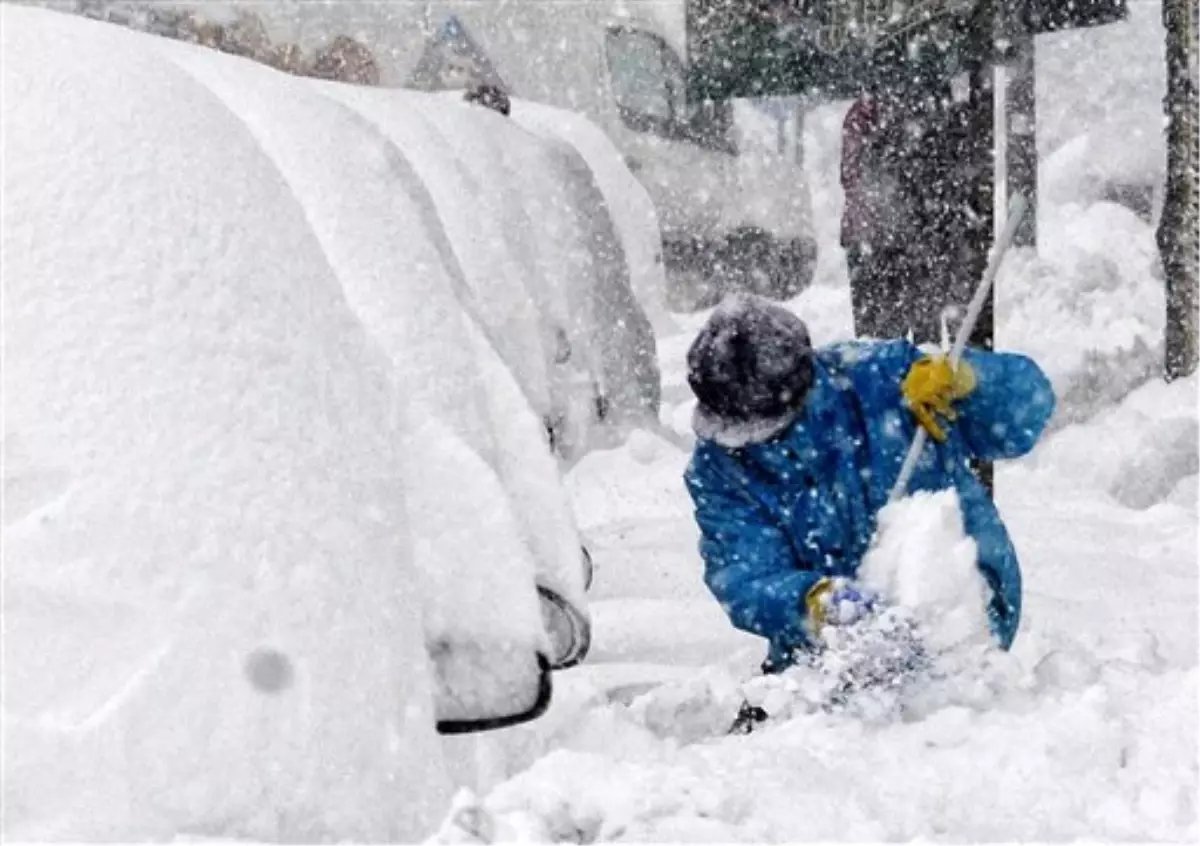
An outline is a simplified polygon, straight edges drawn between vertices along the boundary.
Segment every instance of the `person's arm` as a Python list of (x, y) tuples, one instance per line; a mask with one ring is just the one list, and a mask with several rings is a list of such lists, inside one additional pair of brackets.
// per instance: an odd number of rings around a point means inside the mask
[(1028, 453), (1039, 439), (1055, 409), (1056, 399), (1052, 385), (1042, 370), (1032, 359), (1020, 354), (968, 349), (962, 359), (971, 369), (975, 378), (975, 387), (957, 406), (959, 418), (953, 425), (958, 428), (972, 456), (982, 460), (1013, 459)]
[[(838, 344), (840, 367), (852, 375), (861, 392), (897, 391), (920, 423), (923, 414), (930, 415), (925, 422), (937, 425), (931, 435), (940, 441), (949, 432), (957, 430), (970, 456), (983, 460), (1011, 459), (1026, 454), (1037, 442), (1054, 411), (1056, 400), (1051, 382), (1033, 360), (1019, 353), (987, 351), (975, 348), (966, 349), (957, 375), (952, 375), (945, 355), (928, 355), (906, 340), (894, 340), (864, 344)], [(951, 410), (955, 416), (949, 418), (944, 411)]]
[(816, 570), (803, 568), (795, 558), (791, 543), (762, 505), (754, 500), (747, 489), (717, 465), (729, 459), (716, 453), (717, 447), (700, 446), (684, 478), (695, 504), (695, 516), (701, 533), (700, 550), (705, 566), (705, 582), (736, 628), (800, 648), (808, 641), (805, 618), (805, 596), (824, 574)]

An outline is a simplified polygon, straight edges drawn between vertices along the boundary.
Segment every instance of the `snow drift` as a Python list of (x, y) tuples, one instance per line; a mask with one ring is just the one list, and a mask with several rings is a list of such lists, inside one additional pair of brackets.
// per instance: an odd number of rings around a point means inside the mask
[(1104, 202), (1084, 206), (1070, 205), (1043, 210), (1041, 245), (1036, 256), (1032, 250), (1012, 250), (997, 276), (996, 337), (999, 346), (1022, 352), (1035, 359), (1051, 379), (1059, 401), (1051, 429), (1087, 419), (1117, 401), (1162, 370), (1165, 319), (1165, 291), (1152, 227), (1123, 206)]

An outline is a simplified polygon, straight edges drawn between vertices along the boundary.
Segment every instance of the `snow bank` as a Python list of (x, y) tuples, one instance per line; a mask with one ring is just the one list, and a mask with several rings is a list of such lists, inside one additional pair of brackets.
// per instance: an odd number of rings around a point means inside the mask
[(1165, 175), (1165, 150), (1163, 97), (1166, 92), (1164, 42), (1160, 0), (1139, 0), (1129, 3), (1129, 18), (1116, 24), (1038, 36), (1037, 45), (1038, 146), (1044, 162), (1040, 172), (1044, 200), (1054, 204), (1089, 203), (1112, 198), (1111, 189), (1124, 186), (1147, 189), (1147, 194), (1160, 187)]
[[(653, 842), (676, 841), (763, 842), (942, 839), (958, 841), (1092, 839), (1186, 840), (1196, 835), (1194, 724), (1196, 673), (1164, 673), (1138, 685), (1130, 672), (1112, 667), (1095, 683), (1074, 690), (1045, 687), (1030, 676), (1001, 705), (981, 710), (952, 704), (915, 721), (872, 724), (833, 714), (805, 715), (749, 735), (684, 744), (672, 737), (660, 738), (617, 708), (596, 717), (591, 729), (603, 727), (622, 754), (607, 753), (582, 739), (547, 756), (479, 802), (464, 801), (492, 834), (493, 842)], [(1191, 725), (1191, 736), (1168, 741), (1144, 725)], [(461, 831), (446, 827), (440, 842), (468, 842)]]
[(997, 279), (996, 335), (999, 346), (1029, 354), (1044, 369), (1054, 385), (1058, 402), (1052, 428), (1083, 420), (1114, 403), (1148, 379), (1161, 373), (1165, 316), (1165, 295), (1152, 228), (1129, 210), (1111, 203), (1099, 203), (1086, 207), (1070, 206), (1047, 210), (1042, 225), (1040, 255), (1022, 249), (1011, 252)]
[(1196, 507), (1196, 480), (1200, 465), (1196, 375), (1186, 379), (1170, 384), (1155, 380), (1135, 390), (1120, 403), (1101, 412), (1085, 424), (1068, 427), (1048, 437), (1027, 466), (1038, 484), (1054, 484), (1076, 490), (1100, 491), (1119, 504), (1140, 510), (1164, 502), (1193, 511)]

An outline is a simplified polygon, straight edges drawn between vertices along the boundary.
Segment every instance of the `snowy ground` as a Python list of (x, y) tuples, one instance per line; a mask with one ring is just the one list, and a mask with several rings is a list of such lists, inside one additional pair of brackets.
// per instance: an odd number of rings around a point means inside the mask
[[(651, 434), (638, 433), (619, 449), (590, 455), (568, 477), (576, 515), (597, 562), (590, 603), (596, 635), (588, 663), (559, 676), (554, 707), (539, 723), (494, 742), (492, 778), (461, 798), (438, 839), (593, 841), (1030, 840), (1197, 840), (1197, 378), (1168, 386), (1159, 379), (1165, 307), (1151, 224), (1092, 190), (1106, 180), (1154, 183), (1161, 147), (1144, 141), (1161, 98), (1158, 4), (1139, 4), (1130, 25), (1043, 41), (1039, 118), (1042, 149), (1041, 251), (1014, 251), (997, 281), (997, 343), (1033, 355), (1050, 375), (1061, 402), (1048, 434), (1029, 457), (997, 468), (997, 498), (1023, 563), (1026, 608), (1015, 647), (905, 713), (797, 713), (745, 737), (724, 735), (744, 694), (763, 695), (752, 678), (764, 652), (761, 641), (733, 630), (703, 584), (689, 502), (680, 480), (688, 455)], [(836, 232), (842, 198), (836, 184), (839, 107), (811, 112), (806, 148), (821, 257), (814, 286), (789, 305), (807, 321), (817, 344), (850, 335), (849, 292)], [(665, 426), (688, 433), (692, 405), (684, 374), (684, 353), (707, 314), (674, 315), (677, 331), (658, 335)], [(1078, 62), (1080, 38), (1089, 39), (1088, 62)]]
[[(581, 531), (597, 560), (591, 608), (596, 644), (585, 665), (558, 675), (553, 706), (544, 718), (521, 728), (468, 739), (479, 796), (467, 798), (441, 839), (463, 839), (467, 828), (490, 840), (966, 840), (1068, 839), (1196, 840), (1197, 497), (1196, 377), (1170, 387), (1151, 379), (1161, 357), (1162, 282), (1155, 275), (1150, 227), (1114, 205), (1066, 193), (1044, 206), (1042, 255), (1017, 254), (1002, 274), (997, 312), (1000, 345), (1034, 353), (1052, 378), (1063, 399), (1054, 430), (1032, 456), (998, 471), (998, 491), (1026, 575), (1026, 611), (1015, 651), (938, 690), (900, 718), (890, 712), (805, 713), (778, 720), (746, 738), (723, 734), (761, 657), (762, 643), (732, 629), (701, 581), (695, 530), (681, 481), (686, 452), (653, 434), (637, 432), (619, 449), (589, 454), (566, 480)], [(383, 210), (407, 201), (389, 182), (348, 175), (343, 185), (376, 187), (348, 192), (314, 178), (298, 180), (307, 169), (283, 168), (296, 184), (258, 173), (279, 165), (236, 124), (242, 147), (207, 145), (185, 168), (143, 114), (184, 115), (164, 122), (174, 137), (230, 125), (227, 103), (210, 97), (199, 106), (180, 95), (196, 80), (114, 43), (95, 82), (115, 100), (151, 108), (114, 110), (121, 121), (102, 143), (65, 132), (65, 113), (88, 114), (98, 109), (94, 96), (83, 108), (74, 102), (91, 90), (22, 62), (27, 72), (10, 78), (55, 87), (56, 97), (26, 95), (37, 121), (25, 124), (23, 152), (39, 166), (6, 174), (42, 199), (11, 230), (38, 247), (45, 275), (13, 274), (55, 306), (53, 294), (82, 279), (78, 286), (104, 303), (117, 302), (113, 280), (141, 285), (130, 267), (150, 268), (163, 280), (262, 277), (262, 284), (229, 286), (229, 299), (205, 296), (210, 288), (189, 288), (216, 316), (245, 315), (278, 329), (278, 311), (244, 301), (251, 291), (291, 304), (296, 325), (317, 327), (297, 336), (321, 365), (287, 378), (300, 414), (324, 422), (318, 440), (296, 428), (290, 440), (251, 438), (245, 442), (301, 457), (288, 466), (320, 481), (302, 500), (275, 476), (207, 458), (203, 478), (185, 461), (169, 488), (189, 497), (211, 488), (230, 526), (245, 527), (235, 491), (249, 491), (283, 515), (263, 537), (280, 562), (311, 560), (315, 534), (343, 515), (348, 527), (373, 514), (356, 506), (364, 485), (400, 459), (390, 394), (360, 384), (401, 350), (377, 348), (391, 285), (369, 273), (345, 275), (362, 287), (348, 288), (313, 242), (320, 233), (340, 244), (347, 267), (370, 256), (334, 235), (395, 250), (365, 268), (407, 269), (429, 248), (370, 227), (392, 220), (386, 213), (367, 218), (337, 211), (374, 196)], [(153, 741), (124, 752), (149, 797), (165, 782), (201, 818), (284, 807), (310, 797), (345, 831), (387, 830), (414, 808), (449, 741), (440, 748), (425, 714), (412, 717), (420, 725), (401, 760), (364, 732), (390, 719), (396, 685), (414, 685), (411, 661), (365, 667), (354, 686), (329, 671), (311, 701), (338, 716), (340, 731), (297, 731), (256, 698), (241, 722), (215, 718), (223, 741), (206, 741), (211, 761), (195, 768), (227, 805), (195, 791), (174, 769), (185, 757), (162, 753), (180, 747), (175, 727), (197, 725), (195, 689), (220, 699), (218, 686), (180, 664), (171, 682), (126, 720)], [(123, 485), (74, 486), (68, 504), (86, 499), (127, 512), (124, 534), (148, 547), (158, 537), (216, 571), (236, 563), (238, 533), (213, 530), (194, 544), (187, 533), (207, 531), (196, 520), (161, 521), (149, 532), (141, 513), (129, 507), (131, 488), (153, 515), (165, 514), (158, 472), (180, 451), (160, 437), (130, 436), (155, 421), (135, 404), (106, 419), (106, 429), (74, 413), (47, 426), (45, 416), (28, 415), (29, 439), (46, 441), (62, 429), (62, 440), (99, 480)], [(54, 199), (87, 195), (61, 164), (85, 162), (78, 149), (114, 158), (155, 177), (138, 183), (176, 199), (191, 196), (158, 174), (221, 173), (204, 207), (217, 225), (176, 212), (154, 220), (188, 224), (187, 250), (169, 250), (150, 262), (123, 250), (128, 239), (32, 238), (42, 218), (60, 220)], [(382, 581), (331, 582), (327, 593), (356, 599), (318, 611), (293, 598), (324, 593), (295, 579), (295, 593), (246, 589), (230, 630), (258, 644), (267, 602), (313, 662), (337, 671), (377, 652), (378, 630), (366, 625), (408, 570), (388, 567)], [(791, 304), (809, 322), (818, 343), (846, 336), (849, 310), (830, 193), (817, 193), (823, 247), (817, 285)], [(704, 315), (664, 316), (658, 321), (664, 426), (686, 433), (690, 407), (682, 357)], [(229, 375), (229, 341), (156, 333), (143, 359), (204, 361), (214, 377)], [(25, 770), (46, 781), (45, 799), (65, 789), (60, 776), (105, 789), (117, 780), (116, 747), (98, 747), (107, 780), (94, 780), (66, 757)], [(306, 790), (279, 776), (253, 793), (259, 759), (341, 774), (336, 751), (359, 780), (309, 781)], [(282, 396), (266, 383), (224, 404), (250, 422), (268, 419)], [(446, 371), (425, 400), (448, 417), (469, 406), (450, 390), (471, 391), (477, 382)], [(119, 361), (81, 354), (55, 373), (106, 386)], [(382, 397), (339, 426), (328, 416), (329, 383), (348, 395)], [(179, 430), (191, 431), (223, 408), (206, 392), (178, 405)], [(335, 574), (351, 573), (343, 534), (320, 535), (316, 548)], [(206, 614), (185, 621), (189, 637), (214, 654), (224, 643)], [(275, 220), (270, 241), (259, 237), (256, 223), (277, 198), (310, 199)], [(380, 551), (361, 555), (390, 562), (403, 560), (390, 546), (400, 526), (360, 532)], [(78, 319), (76, 323), (46, 318), (78, 345), (94, 331), (125, 323)], [(82, 54), (60, 38), (26, 39), (17, 47), (55, 50), (77, 71)], [(24, 653), (31, 678), (68, 677), (38, 667), (57, 644), (44, 638)], [(177, 88), (140, 99), (130, 95), (131, 82), (165, 79)], [(441, 362), (458, 337), (439, 329), (411, 333), (429, 339)], [(58, 496), (61, 475), (29, 473), (33, 493)], [(44, 470), (33, 451), (24, 469), (10, 456), (23, 454), (15, 440), (5, 440), (7, 470)], [(327, 638), (340, 613), (360, 614), (353, 637)], [(247, 335), (246, 348), (270, 352), (298, 341)], [(246, 110), (260, 128), (272, 119), (268, 93)], [(402, 788), (388, 778), (398, 761), (422, 763)], [(289, 156), (368, 167), (374, 156)], [(130, 653), (141, 655), (156, 635), (132, 626)], [(402, 131), (414, 131), (420, 98), (406, 100)], [(78, 411), (73, 383), (62, 379), (60, 408)], [(26, 422), (6, 385), (6, 425)], [(162, 367), (163, 396), (190, 384)], [(48, 392), (58, 381), (30, 368), (26, 382)], [(419, 296), (451, 290), (444, 276), (429, 278)], [(136, 208), (130, 191), (107, 191), (107, 203)], [(501, 132), (458, 131), (450, 135), (490, 142)], [(409, 398), (425, 381), (395, 383), (389, 389)], [(291, 106), (317, 107), (290, 81)], [(562, 239), (548, 239), (547, 261), (562, 259)], [(97, 554), (93, 534), (78, 532), (82, 553)], [(71, 267), (105, 270), (104, 285)], [(41, 578), (35, 556), (12, 556)], [(191, 300), (161, 297), (153, 305), (183, 307)], [(258, 88), (229, 86), (240, 103)], [(477, 474), (461, 489), (490, 490)], [(514, 606), (485, 594), (508, 619)], [(132, 158), (119, 153), (140, 146), (155, 154)], [(140, 241), (172, 244), (173, 231)], [(114, 615), (113, 628), (131, 625), (126, 611)], [(6, 744), (6, 775), (12, 776), (13, 747)], [(495, 120), (460, 107), (465, 120)], [(140, 561), (114, 555), (131, 573)], [(175, 268), (204, 261), (204, 273)], [(455, 219), (468, 236), (471, 215)], [(229, 703), (214, 704), (213, 714), (228, 713)], [(107, 519), (108, 510), (89, 512), (89, 519)], [(55, 347), (59, 333), (39, 340)]]
[[(620, 449), (590, 455), (568, 478), (578, 521), (597, 561), (591, 600), (596, 642), (586, 665), (558, 676), (557, 705), (518, 742), (505, 738), (506, 759), (493, 783), (480, 784), (481, 801), (465, 795), (439, 838), (599, 841), (1017, 840), (1114, 839), (1195, 841), (1197, 828), (1197, 378), (1169, 385), (1147, 375), (1160, 354), (1161, 284), (1143, 251), (1150, 227), (1106, 203), (1054, 211), (1047, 217), (1063, 236), (1040, 256), (1015, 254), (998, 307), (1000, 344), (1039, 356), (1065, 400), (1050, 432), (1031, 456), (997, 469), (997, 498), (1022, 559), (1027, 597), (1022, 627), (1012, 654), (997, 657), (904, 715), (799, 713), (743, 738), (724, 735), (764, 650), (756, 639), (734, 631), (703, 585), (690, 504), (680, 481), (687, 454), (650, 434), (638, 433)], [(691, 407), (682, 359), (705, 314), (675, 317), (680, 332), (659, 340), (666, 426), (686, 432)], [(846, 336), (850, 323), (845, 289), (830, 279), (789, 304), (809, 322), (818, 343)], [(1048, 333), (1032, 316), (1054, 302), (1058, 332)]]
[[(864, 840), (926, 838), (954, 840), (1103, 839), (1196, 840), (1196, 821), (1196, 381), (1170, 386), (1151, 383), (1087, 425), (1071, 425), (1048, 439), (1032, 457), (998, 472), (998, 499), (1020, 551), (1026, 576), (1026, 613), (1015, 650), (914, 718), (864, 720), (855, 715), (804, 714), (740, 738), (722, 734), (738, 705), (738, 687), (762, 655), (753, 640), (732, 631), (702, 587), (686, 495), (679, 482), (686, 456), (648, 437), (582, 463), (572, 478), (575, 501), (598, 563), (593, 604), (597, 643), (588, 665), (559, 677), (560, 702), (538, 729), (537, 762), (490, 792), (484, 807), (496, 815), (494, 837), (564, 840), (727, 841)], [(624, 704), (600, 694), (627, 670), (632, 680), (656, 663), (670, 664), (676, 681)], [(1092, 471), (1083, 469), (1080, 453), (1089, 445)]]

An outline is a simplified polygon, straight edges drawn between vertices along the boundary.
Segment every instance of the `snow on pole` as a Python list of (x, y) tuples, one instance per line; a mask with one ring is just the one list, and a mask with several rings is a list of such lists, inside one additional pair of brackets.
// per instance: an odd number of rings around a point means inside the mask
[(1014, 237), (1014, 245), (1024, 247), (1037, 247), (1037, 193), (1038, 171), (1037, 138), (1036, 55), (1034, 34), (1023, 26), (1013, 35), (1014, 55), (1005, 70), (1005, 80), (1000, 89), (1004, 97), (1003, 115), (1005, 151), (999, 162), (1004, 168), (1004, 177), (998, 180), (998, 189), (1002, 184), (1010, 195), (1023, 194), (1032, 208), (1024, 217)]
[[(1005, 226), (992, 251), (982, 279), (969, 306), (963, 322), (960, 327), (949, 355), (951, 367), (957, 366), (970, 335), (986, 301), (1004, 255), (1012, 243), (1029, 204), (1024, 195), (1019, 193), (1012, 196)], [(903, 495), (927, 439), (927, 431), (918, 425), (915, 437), (906, 455), (895, 483), (889, 495), (889, 503), (897, 500)]]
[(1186, 376), (1197, 368), (1197, 324), (1200, 305), (1198, 294), (1197, 247), (1196, 237), (1198, 206), (1197, 177), (1200, 166), (1197, 161), (1197, 88), (1196, 84), (1198, 19), (1196, 4), (1178, 0), (1165, 0), (1162, 7), (1162, 18), (1166, 33), (1165, 45), (1167, 84), (1165, 102), (1167, 117), (1167, 175), (1164, 201), (1156, 236), (1166, 281), (1167, 305), (1165, 340), (1165, 375), (1168, 382)]

